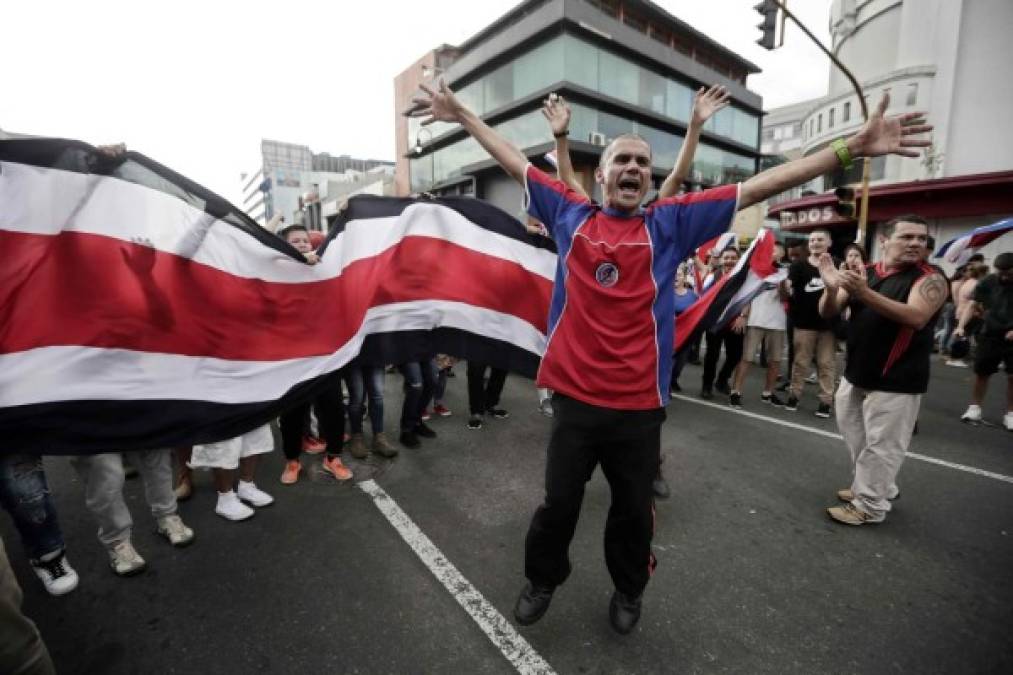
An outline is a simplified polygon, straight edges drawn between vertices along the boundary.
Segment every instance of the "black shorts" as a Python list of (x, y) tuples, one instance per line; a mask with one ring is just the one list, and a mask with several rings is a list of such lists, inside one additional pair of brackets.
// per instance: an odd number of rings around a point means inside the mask
[(998, 372), (999, 364), (1003, 362), (1006, 375), (1013, 375), (1013, 341), (1005, 340), (1003, 336), (996, 336), (980, 335), (977, 340), (974, 368), (975, 374), (982, 376), (989, 376)]

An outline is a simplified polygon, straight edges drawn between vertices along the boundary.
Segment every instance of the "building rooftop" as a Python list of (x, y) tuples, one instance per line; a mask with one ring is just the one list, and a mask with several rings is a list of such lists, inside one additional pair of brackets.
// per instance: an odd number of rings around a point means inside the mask
[[(650, 34), (657, 39), (662, 36), (673, 39), (677, 50), (682, 46), (688, 48), (701, 46), (720, 58), (729, 60), (748, 73), (761, 73), (759, 67), (712, 39), (650, 0), (566, 0), (567, 3), (576, 2), (587, 4), (637, 30)], [(465, 54), (553, 0), (525, 0), (504, 15), (459, 45), (460, 55)]]

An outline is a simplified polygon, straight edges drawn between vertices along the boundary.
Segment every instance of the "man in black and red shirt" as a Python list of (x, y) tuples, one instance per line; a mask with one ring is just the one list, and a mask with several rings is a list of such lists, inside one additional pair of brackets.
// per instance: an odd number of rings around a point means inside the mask
[(826, 288), (819, 304), (824, 317), (833, 317), (849, 306), (846, 372), (835, 397), (836, 416), (840, 430), (851, 455), (854, 475), (851, 487), (836, 493), (845, 504), (827, 509), (831, 519), (851, 525), (882, 522), (890, 509), (890, 500), (897, 496), (895, 480), (908, 448), (917, 418), (922, 394), (927, 390), (935, 318), (947, 296), (947, 280), (924, 261), (928, 232), (926, 221), (910, 214), (887, 222), (879, 239), (884, 259), (866, 268), (865, 273), (838, 271), (828, 253), (820, 257), (820, 271)]

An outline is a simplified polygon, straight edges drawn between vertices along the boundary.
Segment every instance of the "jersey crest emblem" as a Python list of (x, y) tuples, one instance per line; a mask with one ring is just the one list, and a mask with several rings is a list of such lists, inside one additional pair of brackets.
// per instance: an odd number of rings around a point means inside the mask
[(595, 272), (595, 279), (601, 286), (606, 288), (614, 286), (618, 282), (619, 276), (619, 269), (613, 262), (604, 262), (599, 265)]

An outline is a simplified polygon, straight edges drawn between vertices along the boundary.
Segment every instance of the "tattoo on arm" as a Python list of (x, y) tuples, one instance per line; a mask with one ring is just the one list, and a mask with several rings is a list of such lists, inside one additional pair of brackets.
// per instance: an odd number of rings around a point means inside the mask
[(941, 275), (937, 274), (933, 274), (920, 285), (919, 290), (922, 299), (931, 306), (938, 307), (942, 305), (947, 296), (947, 284)]

